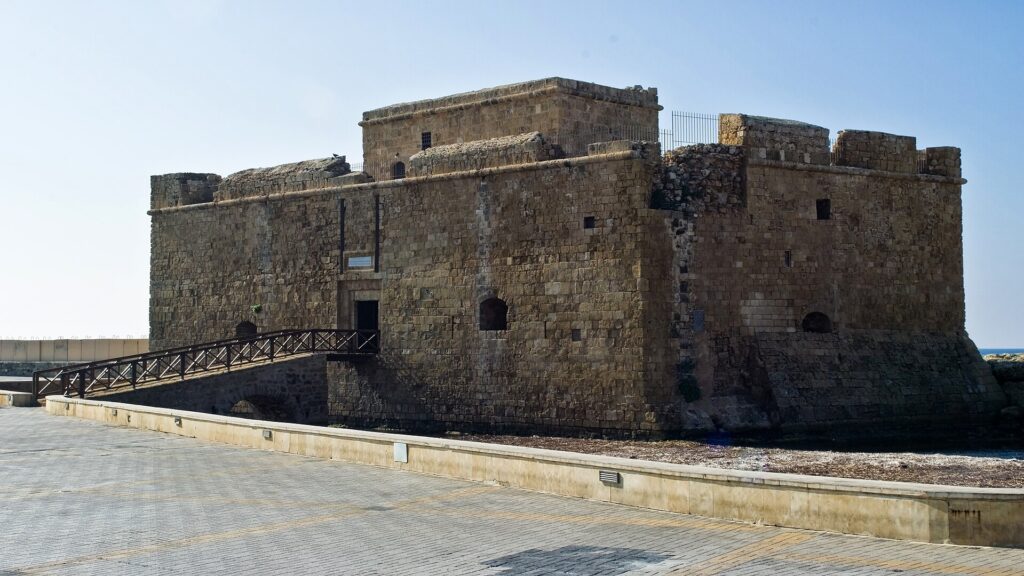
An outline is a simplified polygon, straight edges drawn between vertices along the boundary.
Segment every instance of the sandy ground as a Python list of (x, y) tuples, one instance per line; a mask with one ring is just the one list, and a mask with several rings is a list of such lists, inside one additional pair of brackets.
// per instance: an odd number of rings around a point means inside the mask
[(485, 435), (458, 435), (457, 439), (623, 457), (633, 459), (747, 470), (796, 473), (813, 475), (965, 486), (1024, 488), (1024, 449), (934, 453), (918, 452), (847, 452), (777, 448), (710, 445), (702, 442), (682, 440), (654, 441), (606, 440), (534, 436), (528, 437)]

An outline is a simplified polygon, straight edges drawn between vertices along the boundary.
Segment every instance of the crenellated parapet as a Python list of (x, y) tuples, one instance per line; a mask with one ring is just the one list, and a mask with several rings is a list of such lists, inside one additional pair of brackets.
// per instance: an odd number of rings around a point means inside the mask
[(175, 207), (207, 202), (211, 202), (214, 197), (214, 193), (222, 179), (219, 175), (210, 173), (172, 173), (168, 174), (151, 176), (151, 209)]
[(815, 164), (829, 164), (829, 129), (818, 126), (796, 121), (739, 114), (721, 114), (719, 118), (719, 144), (744, 147), (750, 156), (756, 158)]
[(747, 157), (753, 160), (791, 162), (789, 163), (858, 168), (900, 174), (917, 174), (960, 178), (960, 149), (955, 147), (937, 147), (918, 150), (915, 137), (898, 135), (876, 131), (852, 130), (840, 130), (831, 146), (827, 128), (797, 121), (739, 114), (720, 114), (719, 119), (719, 144), (742, 147)]
[(833, 150), (836, 165), (911, 174), (917, 173), (917, 153), (915, 137), (897, 135), (874, 131), (843, 130), (838, 133)]
[(957, 178), (961, 178), (961, 150), (957, 147), (931, 147), (918, 151), (919, 173)]

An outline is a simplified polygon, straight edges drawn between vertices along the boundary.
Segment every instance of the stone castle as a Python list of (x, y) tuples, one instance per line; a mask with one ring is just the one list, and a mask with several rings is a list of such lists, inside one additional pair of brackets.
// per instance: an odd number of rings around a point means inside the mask
[(718, 142), (661, 152), (656, 142), (659, 106), (656, 89), (617, 89), (558, 77), (375, 109), (363, 114), (363, 170), (354, 173), (343, 156), (230, 174), (178, 173), (152, 177), (151, 350), (229, 337), (239, 330), (320, 327), (380, 329), (382, 348), (376, 360), (355, 364), (317, 359), (304, 366), (327, 386), (325, 420), (355, 426), (657, 436), (720, 429), (735, 431), (930, 428), (989, 422), (1006, 400), (964, 329), (960, 150), (952, 147), (917, 149), (915, 138), (868, 131), (842, 130), (830, 146), (828, 129), (798, 122), (735, 114), (720, 114)]

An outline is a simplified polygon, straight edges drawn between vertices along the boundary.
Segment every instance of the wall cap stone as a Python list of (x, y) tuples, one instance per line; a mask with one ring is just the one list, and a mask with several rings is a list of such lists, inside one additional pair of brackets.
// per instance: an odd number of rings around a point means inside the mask
[(893, 172), (873, 169), (845, 166), (818, 164), (809, 164), (794, 162), (774, 160), (768, 160), (748, 157), (748, 166), (760, 166), (802, 171), (824, 172), (841, 174), (888, 178), (895, 179), (963, 185), (967, 183), (968, 179), (928, 174), (919, 174), (900, 172)]
[(364, 112), (360, 126), (373, 123), (402, 119), (417, 115), (421, 115), (491, 104), (543, 94), (559, 92), (575, 96), (661, 110), (662, 108), (657, 102), (657, 89), (637, 87), (619, 89), (592, 83), (557, 77), (498, 86), (481, 90), (455, 94), (443, 97), (396, 104)]
[(524, 164), (519, 164), (432, 175), (407, 177), (403, 179), (381, 181), (270, 194), (265, 196), (236, 198), (228, 200), (215, 200), (209, 203), (153, 209), (146, 212), (151, 216), (181, 211), (200, 210), (243, 203), (285, 200), (300, 197), (311, 197), (341, 192), (368, 191), (392, 188), (400, 188), (408, 185), (428, 182), (453, 180), (465, 178), (479, 178), (493, 175), (516, 172), (524, 172), (583, 165), (594, 163), (643, 159), (644, 150), (631, 150), (591, 156), (582, 156)]

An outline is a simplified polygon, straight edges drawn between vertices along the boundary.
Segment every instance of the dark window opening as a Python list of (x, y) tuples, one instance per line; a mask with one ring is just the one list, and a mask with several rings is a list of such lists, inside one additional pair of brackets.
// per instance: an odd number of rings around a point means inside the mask
[(431, 132), (423, 132), (421, 135), (421, 149), (426, 150), (432, 146), (432, 136)]
[(831, 206), (830, 199), (818, 199), (816, 202), (816, 211), (818, 220), (829, 220), (831, 217)]
[(507, 314), (508, 308), (506, 304), (503, 300), (496, 298), (490, 298), (481, 302), (479, 309), (479, 324), (480, 330), (490, 331), (507, 329)]
[(396, 162), (392, 168), (392, 179), (400, 179), (405, 177), (405, 166), (403, 162)]
[(793, 263), (792, 255), (792, 251), (786, 250), (784, 253), (784, 265), (788, 268), (792, 267)]
[(819, 312), (811, 312), (805, 316), (802, 322), (802, 328), (804, 332), (821, 333), (828, 333), (832, 332), (832, 322), (828, 316)]
[(258, 333), (258, 328), (254, 323), (247, 321), (243, 321), (236, 325), (235, 332), (235, 338), (249, 338), (256, 337)]
[(379, 330), (379, 302), (375, 300), (367, 301), (355, 301), (355, 316), (356, 324), (355, 328), (358, 330)]
[(583, 224), (584, 229), (592, 229), (596, 227), (596, 218), (593, 216), (584, 217)]
[(571, 340), (574, 342), (580, 342), (582, 339), (582, 333), (581, 329), (571, 329)]

